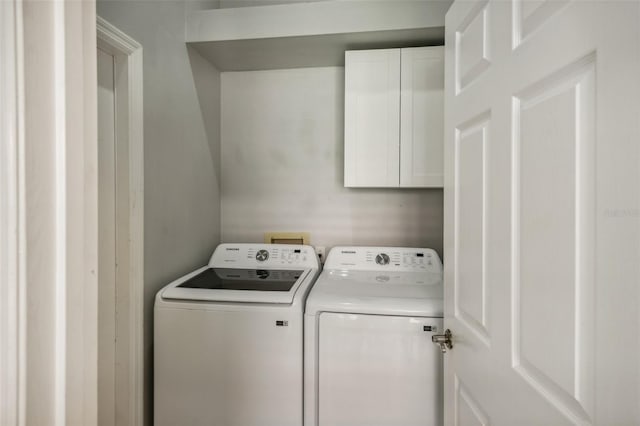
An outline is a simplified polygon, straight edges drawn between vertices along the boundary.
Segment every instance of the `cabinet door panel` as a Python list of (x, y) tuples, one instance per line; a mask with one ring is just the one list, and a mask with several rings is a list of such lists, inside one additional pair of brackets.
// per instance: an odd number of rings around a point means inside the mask
[(443, 187), (443, 132), (444, 110), (444, 51), (442, 46), (429, 47), (409, 48), (401, 49), (401, 103), (400, 126), (400, 187)]
[(400, 53), (400, 49), (381, 49), (365, 51), (346, 51), (345, 56), (345, 187), (399, 187), (399, 165)]

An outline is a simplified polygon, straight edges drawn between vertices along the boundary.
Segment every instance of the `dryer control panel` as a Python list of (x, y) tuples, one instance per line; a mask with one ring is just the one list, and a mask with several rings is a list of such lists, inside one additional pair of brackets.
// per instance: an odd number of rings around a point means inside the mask
[(332, 248), (325, 263), (325, 269), (360, 270), (373, 271), (405, 271), (442, 273), (442, 264), (438, 255), (433, 249), (423, 248), (372, 247), (346, 247), (338, 246)]
[(311, 246), (303, 245), (265, 244), (237, 243), (238, 244), (225, 243), (218, 246), (210, 259), (209, 266), (219, 268), (254, 268), (259, 269), (280, 268), (284, 268), (288, 269), (293, 268), (319, 268), (319, 263), (315, 251)]

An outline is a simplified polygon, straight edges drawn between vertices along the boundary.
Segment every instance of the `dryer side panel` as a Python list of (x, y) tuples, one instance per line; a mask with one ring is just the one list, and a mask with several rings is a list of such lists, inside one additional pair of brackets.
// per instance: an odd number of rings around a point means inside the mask
[(438, 426), (442, 424), (442, 355), (431, 341), (431, 335), (442, 330), (442, 318), (405, 317), (355, 314), (321, 313), (319, 321), (318, 352), (318, 420), (320, 426)]

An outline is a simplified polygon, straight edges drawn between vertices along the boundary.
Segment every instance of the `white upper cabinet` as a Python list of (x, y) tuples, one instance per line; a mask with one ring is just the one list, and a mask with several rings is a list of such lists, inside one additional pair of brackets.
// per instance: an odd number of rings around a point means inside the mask
[(345, 55), (345, 187), (443, 187), (443, 110), (444, 62), (442, 46), (427, 47), (357, 51), (347, 51)]
[(345, 187), (397, 187), (399, 183), (400, 80), (400, 49), (385, 49), (364, 51), (347, 51), (345, 57)]

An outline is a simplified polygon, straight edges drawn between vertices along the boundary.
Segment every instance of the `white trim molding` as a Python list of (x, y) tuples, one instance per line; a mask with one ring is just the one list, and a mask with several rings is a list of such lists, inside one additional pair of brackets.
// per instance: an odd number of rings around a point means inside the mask
[(2, 370), (0, 421), (3, 426), (48, 425), (95, 425), (97, 421), (97, 173), (97, 150), (95, 2), (91, 0), (76, 2), (29, 2), (21, 0), (8, 0), (0, 3), (1, 60), (0, 65), (1, 116), (0, 175), (0, 302), (2, 320), (0, 327), (0, 361)]
[(21, 177), (23, 153), (21, 149), (24, 145), (22, 126), (22, 86), (20, 76), (22, 68), (20, 53), (22, 49), (20, 26), (22, 19), (21, 1), (2, 1), (0, 5), (0, 138), (0, 220), (0, 424), (10, 426), (24, 425), (25, 415), (25, 365), (24, 338), (25, 288), (24, 273), (21, 263), (20, 251), (23, 246), (24, 228), (21, 216), (20, 197), (23, 192), (24, 182)]
[(144, 378), (143, 357), (143, 297), (144, 293), (143, 280), (143, 250), (144, 244), (143, 231), (143, 99), (142, 46), (130, 37), (100, 17), (97, 17), (97, 47), (113, 55), (118, 76), (115, 83), (116, 99), (116, 168), (126, 168), (116, 172), (117, 179), (116, 186), (125, 193), (124, 202), (128, 207), (128, 226), (121, 227), (129, 232), (121, 238), (124, 244), (117, 243), (117, 256), (124, 254), (127, 258), (117, 263), (128, 266), (125, 271), (117, 270), (116, 297), (117, 312), (127, 314), (118, 314), (116, 318), (116, 358), (118, 365), (115, 382), (116, 390), (116, 407), (119, 412), (128, 414), (123, 425), (132, 426), (141, 426), (143, 422), (143, 382)]

